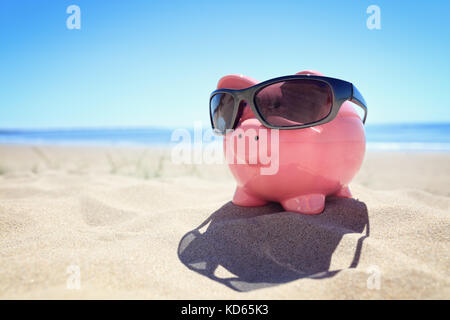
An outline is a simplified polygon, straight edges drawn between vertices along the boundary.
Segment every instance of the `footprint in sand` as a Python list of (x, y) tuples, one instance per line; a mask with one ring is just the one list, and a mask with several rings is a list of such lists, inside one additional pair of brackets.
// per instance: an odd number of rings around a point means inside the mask
[(80, 199), (80, 209), (83, 219), (85, 223), (91, 226), (105, 226), (119, 224), (134, 218), (138, 215), (136, 212), (125, 210), (118, 208), (112, 207), (108, 205), (101, 201), (101, 200), (86, 196), (85, 196)]

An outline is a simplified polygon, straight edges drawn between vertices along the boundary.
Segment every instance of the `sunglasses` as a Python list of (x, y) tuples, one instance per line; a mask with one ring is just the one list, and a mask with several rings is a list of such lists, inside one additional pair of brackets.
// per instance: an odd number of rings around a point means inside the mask
[(244, 89), (218, 89), (212, 92), (210, 98), (210, 115), (212, 127), (216, 133), (223, 135), (236, 127), (242, 115), (244, 107), (248, 105), (261, 123), (266, 127), (274, 129), (301, 129), (323, 124), (332, 121), (338, 113), (340, 108), (345, 101), (350, 101), (361, 107), (364, 111), (363, 123), (365, 123), (367, 112), (366, 102), (358, 90), (352, 83), (338, 79), (315, 75), (292, 75), (271, 79)]

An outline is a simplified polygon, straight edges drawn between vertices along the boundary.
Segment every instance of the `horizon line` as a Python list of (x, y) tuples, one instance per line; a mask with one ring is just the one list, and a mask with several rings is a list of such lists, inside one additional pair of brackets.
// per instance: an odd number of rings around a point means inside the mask
[[(194, 128), (194, 124), (189, 125), (167, 126), (144, 125), (132, 126), (134, 125), (126, 126), (117, 125), (95, 126), (65, 126), (57, 127), (59, 126), (39, 127), (0, 127), (0, 133), (22, 132), (39, 131), (72, 131), (95, 130), (146, 130), (150, 129), (157, 130), (173, 130), (182, 128), (187, 129), (187, 128), (191, 129)], [(369, 126), (398, 125), (450, 125), (450, 121), (436, 121), (432, 122), (386, 122), (366, 123), (365, 127)], [(202, 126), (202, 128), (209, 128), (210, 124), (206, 126)]]

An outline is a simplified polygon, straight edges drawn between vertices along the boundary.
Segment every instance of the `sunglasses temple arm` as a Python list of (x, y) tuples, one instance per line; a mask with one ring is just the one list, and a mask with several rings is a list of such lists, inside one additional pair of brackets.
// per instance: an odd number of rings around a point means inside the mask
[(356, 104), (361, 107), (364, 111), (364, 116), (362, 122), (365, 123), (367, 116), (367, 105), (363, 97), (357, 88), (352, 84), (352, 96), (350, 100), (352, 102)]

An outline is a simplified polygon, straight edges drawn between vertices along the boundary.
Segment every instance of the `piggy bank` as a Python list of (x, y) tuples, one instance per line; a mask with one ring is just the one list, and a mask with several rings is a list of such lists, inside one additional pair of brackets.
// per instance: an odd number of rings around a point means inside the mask
[[(237, 187), (232, 202), (239, 206), (262, 206), (270, 202), (279, 202), (286, 211), (305, 214), (318, 214), (324, 211), (326, 196), (352, 198), (348, 185), (361, 166), (365, 152), (365, 132), (361, 118), (354, 108), (352, 102), (346, 101), (341, 107), (336, 117), (330, 122), (312, 127), (299, 129), (287, 130), (270, 129), (263, 126), (255, 116), (249, 106), (244, 106), (242, 115), (234, 131), (226, 134), (224, 138), (224, 149), (229, 167), (237, 183)], [(218, 88), (241, 89), (251, 87), (259, 82), (251, 78), (240, 75), (229, 75), (219, 79)], [(271, 164), (267, 162), (268, 158), (262, 159), (261, 152), (251, 152), (249, 146), (241, 148), (237, 147), (239, 139), (247, 139), (249, 143), (257, 144), (257, 149), (270, 151)], [(323, 75), (313, 71), (304, 71), (296, 74), (310, 74)], [(272, 148), (275, 141), (278, 148)], [(261, 132), (266, 136), (262, 140)], [(270, 131), (277, 130), (277, 135)]]

